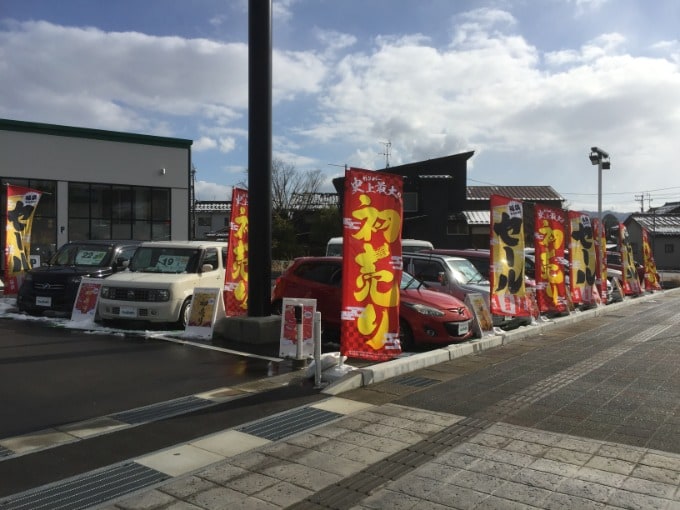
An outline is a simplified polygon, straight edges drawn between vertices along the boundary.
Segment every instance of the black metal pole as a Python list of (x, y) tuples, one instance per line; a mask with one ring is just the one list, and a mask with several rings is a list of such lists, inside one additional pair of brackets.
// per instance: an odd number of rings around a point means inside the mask
[(271, 0), (249, 0), (249, 134), (248, 143), (249, 245), (248, 249), (249, 267), (248, 315), (252, 317), (262, 317), (271, 315), (270, 297), (271, 293), (271, 240), (272, 228), (271, 215), (272, 205), (271, 200), (272, 126), (272, 27), (271, 18), (272, 4)]

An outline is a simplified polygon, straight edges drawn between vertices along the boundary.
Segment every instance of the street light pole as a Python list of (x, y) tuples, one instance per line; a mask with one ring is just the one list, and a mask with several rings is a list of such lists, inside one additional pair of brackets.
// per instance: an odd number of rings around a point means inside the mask
[(591, 151), (589, 158), (592, 164), (598, 166), (598, 219), (602, 225), (602, 169), (606, 170), (610, 169), (609, 153), (597, 147), (591, 147)]

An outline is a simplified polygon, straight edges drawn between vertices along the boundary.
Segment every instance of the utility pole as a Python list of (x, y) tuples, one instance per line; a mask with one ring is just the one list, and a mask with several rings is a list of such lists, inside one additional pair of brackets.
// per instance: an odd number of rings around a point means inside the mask
[(384, 151), (381, 155), (385, 156), (385, 168), (389, 168), (390, 164), (389, 165), (389, 160), (391, 147), (391, 143), (389, 140), (386, 142), (381, 142), (385, 147)]
[(635, 195), (634, 199), (640, 202), (640, 212), (643, 213), (644, 211), (644, 192), (643, 194), (637, 195)]

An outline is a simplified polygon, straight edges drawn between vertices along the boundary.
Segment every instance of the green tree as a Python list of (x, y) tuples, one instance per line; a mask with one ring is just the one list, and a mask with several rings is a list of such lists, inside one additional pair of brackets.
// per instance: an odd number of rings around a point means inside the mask
[(338, 237), (342, 235), (342, 223), (338, 207), (328, 207), (318, 211), (310, 220), (310, 228), (309, 243), (310, 255), (321, 255), (325, 254), (326, 244), (331, 237)]

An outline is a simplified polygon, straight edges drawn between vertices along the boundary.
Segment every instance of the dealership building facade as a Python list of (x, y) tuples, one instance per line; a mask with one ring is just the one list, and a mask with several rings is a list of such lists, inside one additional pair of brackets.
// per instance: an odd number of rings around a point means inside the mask
[[(90, 239), (183, 240), (190, 238), (191, 168), (191, 140), (0, 119), (0, 209), (3, 225), (7, 225), (7, 185), (22, 186), (43, 192), (35, 212), (31, 237), (31, 256), (35, 262), (43, 261), (66, 241)], [(3, 227), (0, 240), (3, 254), (5, 247), (5, 231)]]

